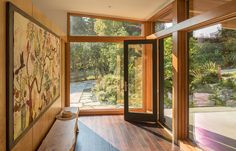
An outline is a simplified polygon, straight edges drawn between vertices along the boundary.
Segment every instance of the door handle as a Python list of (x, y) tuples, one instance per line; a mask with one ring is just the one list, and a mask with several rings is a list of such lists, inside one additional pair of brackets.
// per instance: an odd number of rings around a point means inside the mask
[(127, 93), (128, 87), (127, 81), (126, 80), (124, 83), (124, 89)]

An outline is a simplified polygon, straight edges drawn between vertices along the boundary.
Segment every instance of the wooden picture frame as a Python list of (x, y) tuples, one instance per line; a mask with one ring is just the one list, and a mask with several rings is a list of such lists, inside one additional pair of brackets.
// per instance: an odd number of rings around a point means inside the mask
[(34, 124), (49, 108), (61, 95), (60, 89), (61, 85), (61, 40), (58, 36), (32, 17), (21, 10), (8, 1), (6, 12), (6, 53), (6, 74), (7, 80), (6, 84), (7, 118), (7, 150), (11, 150), (27, 132), (31, 129)]

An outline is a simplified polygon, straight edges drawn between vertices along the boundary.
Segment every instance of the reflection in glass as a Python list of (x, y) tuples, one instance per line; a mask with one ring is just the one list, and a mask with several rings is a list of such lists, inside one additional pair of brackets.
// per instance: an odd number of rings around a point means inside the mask
[(205, 150), (223, 151), (224, 150), (236, 150), (236, 133), (235, 128), (236, 118), (236, 31), (235, 20), (229, 20), (229, 21), (194, 31), (190, 33), (189, 44), (189, 137), (201, 147)]

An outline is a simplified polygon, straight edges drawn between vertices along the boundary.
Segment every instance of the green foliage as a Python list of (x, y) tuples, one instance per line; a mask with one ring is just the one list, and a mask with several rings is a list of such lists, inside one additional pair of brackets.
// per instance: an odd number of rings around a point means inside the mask
[(220, 80), (218, 76), (217, 69), (217, 65), (213, 62), (205, 62), (207, 63), (202, 63), (202, 65), (194, 68), (195, 69), (190, 69), (190, 78), (191, 82), (190, 84), (191, 92), (195, 89), (202, 89), (200, 88), (205, 86), (203, 85), (212, 84), (219, 82)]
[(236, 90), (236, 84), (234, 80), (230, 78), (228, 79), (222, 80), (220, 83), (220, 85), (222, 88), (226, 88)]
[(99, 80), (97, 80), (97, 83), (93, 90), (93, 91), (96, 95), (99, 101), (110, 104), (116, 104), (117, 98), (118, 83), (119, 78), (115, 75), (107, 74), (109, 75), (106, 75)]
[(80, 79), (81, 80), (87, 80), (89, 76), (93, 76), (96, 80), (99, 76), (103, 76), (107, 74), (113, 74), (117, 72), (116, 67), (117, 69), (117, 57), (123, 56), (122, 55), (122, 49), (121, 44), (111, 43), (72, 43), (71, 46), (71, 72), (74, 72), (79, 74), (83, 73), (82, 77), (84, 78)]
[(71, 21), (71, 34), (74, 35), (89, 36), (93, 35), (102, 36), (140, 36), (141, 34), (141, 28), (142, 30), (141, 24), (135, 23), (126, 22), (110, 20), (100, 19), (95, 18), (83, 17), (75, 16), (77, 17), (71, 17), (70, 23)]
[[(219, 29), (213, 38), (213, 36), (209, 38), (204, 37), (202, 38), (194, 38), (192, 35), (189, 40), (189, 68), (190, 70), (189, 75), (190, 93), (191, 95), (195, 92), (209, 93), (212, 94), (209, 98), (209, 100), (214, 101), (216, 106), (225, 106), (227, 101), (230, 99), (236, 99), (236, 95), (232, 92), (236, 91), (236, 83), (235, 77), (236, 79), (235, 72), (231, 70), (236, 67), (236, 31), (228, 29)], [(221, 73), (223, 69), (224, 73)]]
[(213, 95), (209, 96), (209, 100), (214, 101), (216, 106), (224, 106), (225, 104), (224, 100), (223, 102), (222, 100), (219, 96), (219, 93), (215, 92)]
[(164, 96), (164, 104), (165, 108), (172, 108), (172, 100), (167, 97), (169, 96)]
[(172, 94), (172, 82), (173, 84), (172, 75), (172, 48), (173, 50), (172, 45), (173, 47), (172, 42), (172, 37), (169, 37), (164, 39), (164, 102), (165, 108), (172, 108), (172, 99), (168, 97), (168, 93), (171, 94)]
[(134, 48), (130, 48), (129, 51), (129, 62), (128, 66), (129, 82), (129, 97), (131, 101), (132, 99), (132, 104), (133, 106), (137, 106), (140, 98), (141, 100), (142, 98), (142, 69), (143, 71), (142, 64), (142, 47), (141, 45)]

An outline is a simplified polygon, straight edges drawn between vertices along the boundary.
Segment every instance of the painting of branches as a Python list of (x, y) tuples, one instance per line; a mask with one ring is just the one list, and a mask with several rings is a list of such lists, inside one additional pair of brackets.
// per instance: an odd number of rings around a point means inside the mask
[(13, 126), (14, 140), (24, 132), (45, 109), (57, 99), (60, 95), (60, 39), (56, 36), (30, 20), (26, 18), (19, 13), (14, 11), (14, 41), (13, 52), (14, 56), (13, 61), (13, 95)]

